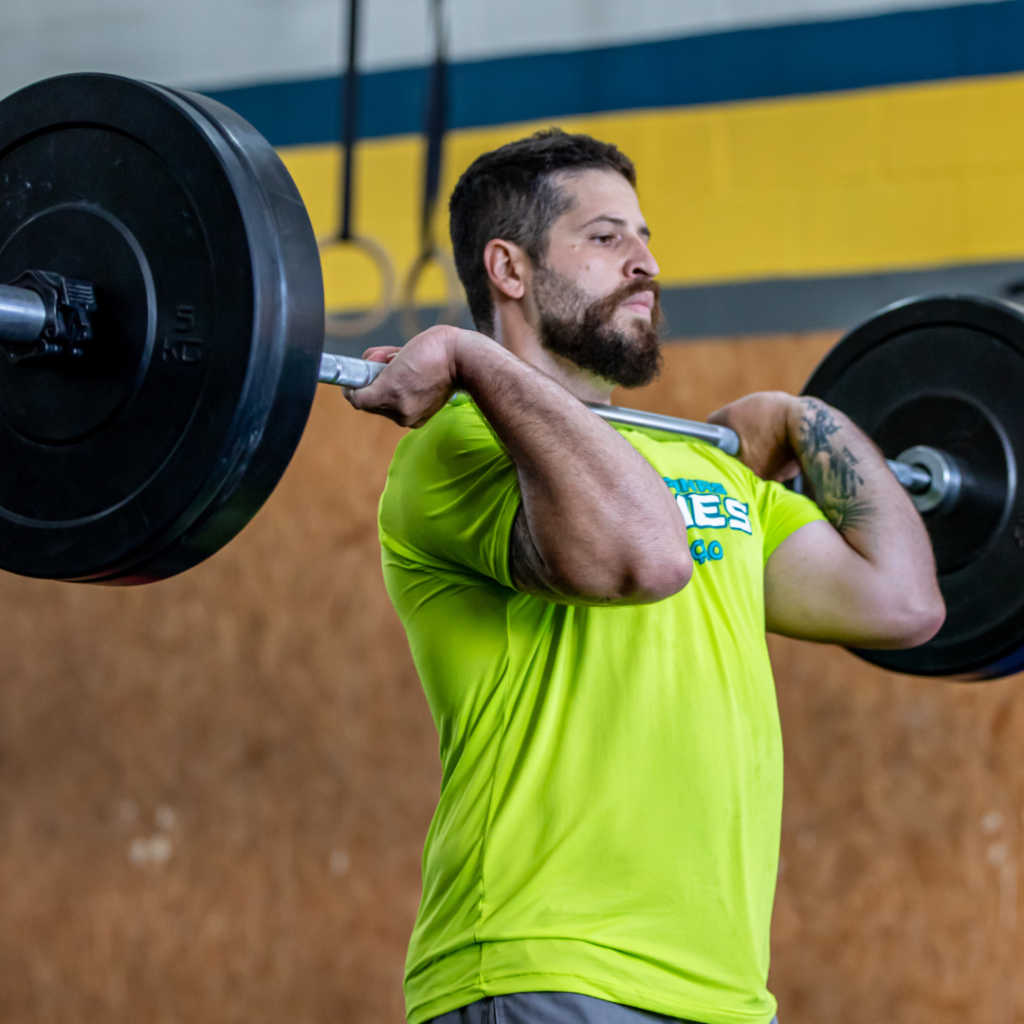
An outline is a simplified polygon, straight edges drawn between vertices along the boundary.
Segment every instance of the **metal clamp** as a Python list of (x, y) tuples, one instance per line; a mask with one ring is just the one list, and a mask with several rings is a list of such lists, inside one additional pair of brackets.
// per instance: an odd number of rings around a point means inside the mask
[(92, 316), (97, 307), (93, 283), (45, 271), (27, 270), (6, 285), (0, 286), (0, 346), (12, 362), (43, 357), (67, 355), (78, 358), (83, 355), (82, 345), (93, 339)]
[(940, 514), (948, 512), (954, 507), (962, 488), (963, 480), (961, 472), (954, 459), (945, 452), (926, 446), (914, 446), (897, 455), (896, 464), (910, 467), (919, 473), (909, 485), (902, 480), (917, 510), (922, 514), (929, 513)]

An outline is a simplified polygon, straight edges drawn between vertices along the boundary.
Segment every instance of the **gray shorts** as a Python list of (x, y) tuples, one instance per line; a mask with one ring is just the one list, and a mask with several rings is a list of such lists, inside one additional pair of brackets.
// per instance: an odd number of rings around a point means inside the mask
[[(580, 994), (560, 992), (526, 992), (485, 998), (434, 1018), (426, 1024), (699, 1024), (627, 1006)], [(778, 1024), (775, 1018), (770, 1024)]]

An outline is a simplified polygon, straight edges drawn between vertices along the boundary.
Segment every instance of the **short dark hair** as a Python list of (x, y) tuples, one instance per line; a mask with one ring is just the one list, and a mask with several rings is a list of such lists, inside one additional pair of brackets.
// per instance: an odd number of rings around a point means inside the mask
[(569, 134), (553, 127), (479, 156), (462, 175), (450, 198), (450, 228), (455, 262), (475, 324), (482, 333), (494, 335), (494, 308), (483, 260), (484, 249), (490, 240), (500, 238), (519, 244), (537, 266), (542, 265), (550, 226), (571, 207), (571, 198), (551, 179), (557, 172), (596, 168), (617, 171), (635, 188), (636, 175), (633, 163), (613, 145), (582, 134)]

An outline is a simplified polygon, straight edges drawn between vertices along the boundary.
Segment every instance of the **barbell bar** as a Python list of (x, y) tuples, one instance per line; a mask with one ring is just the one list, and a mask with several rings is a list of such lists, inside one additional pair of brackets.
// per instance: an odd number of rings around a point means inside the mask
[[(953, 461), (943, 453), (923, 446), (916, 446), (886, 463), (902, 486), (908, 490), (920, 509), (925, 503), (924, 495), (928, 495), (926, 511), (941, 505), (949, 506), (959, 492), (961, 476)], [(595, 403), (586, 403), (596, 414), (606, 421), (690, 437), (713, 445), (730, 455), (737, 456), (741, 445), (737, 433), (728, 427), (627, 408)], [(372, 383), (387, 364), (328, 353), (324, 353), (321, 359), (319, 382), (359, 389)]]
[[(0, 322), (4, 322), (0, 383), (0, 569), (42, 578), (122, 585), (158, 581), (194, 566), (224, 546), (255, 514), (277, 484), (301, 437), (318, 381), (364, 387), (385, 365), (324, 353), (324, 301), (317, 243), (299, 193), (273, 148), (237, 114), (203, 96), (107, 75), (70, 75), (34, 84), (0, 102)], [(930, 535), (948, 612), (945, 626), (933, 640), (908, 652), (856, 652), (883, 667), (920, 675), (989, 679), (1024, 669), (1024, 489), (1018, 487), (1018, 458), (1024, 442), (1024, 311), (1012, 304), (971, 297), (939, 297), (896, 304), (850, 332), (816, 369), (804, 390), (845, 412), (873, 438), (922, 513)], [(722, 427), (600, 405), (593, 410), (610, 421), (697, 437), (736, 452), (736, 436)]]
[[(949, 505), (959, 491), (961, 477), (953, 461), (945, 454), (921, 445), (886, 463), (902, 486), (908, 490), (916, 504), (927, 493), (930, 508), (940, 504)], [(728, 427), (627, 408), (595, 403), (587, 403), (590, 409), (606, 421), (690, 437), (713, 445), (730, 455), (737, 456), (741, 445), (737, 433)], [(319, 382), (359, 389), (372, 383), (387, 364), (327, 353), (321, 359)]]
[[(51, 285), (56, 316), (50, 314), (41, 293), (28, 287), (0, 286), (0, 341), (28, 344), (21, 357), (8, 348), (9, 358), (22, 358), (36, 354), (33, 346), (44, 342), (44, 336), (63, 338), (62, 307), (58, 296), (59, 286)], [(740, 443), (738, 435), (729, 427), (596, 403), (588, 403), (590, 408), (605, 421), (686, 436), (712, 444), (731, 456), (739, 455)], [(954, 480), (959, 490), (960, 476), (946, 456), (923, 446), (915, 446), (912, 456), (902, 453), (897, 460), (888, 460), (889, 467), (899, 481), (915, 497), (928, 493), (934, 507), (944, 502), (948, 504)], [(322, 353), (317, 382), (359, 389), (371, 384), (387, 364), (330, 353)]]
[(47, 311), (42, 297), (32, 290), (6, 285), (0, 285), (0, 338), (13, 342), (34, 342), (41, 337), (47, 325)]

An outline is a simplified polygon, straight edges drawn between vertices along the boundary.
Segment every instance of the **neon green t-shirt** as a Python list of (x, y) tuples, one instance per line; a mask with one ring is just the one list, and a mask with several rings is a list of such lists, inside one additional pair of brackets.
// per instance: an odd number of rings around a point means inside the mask
[(671, 486), (688, 524), (695, 569), (687, 588), (667, 600), (644, 606), (590, 607), (554, 604), (513, 590), (508, 567), (509, 538), (520, 497), (514, 465), (474, 404), (462, 395), (399, 443), (381, 501), (379, 522), (386, 586), (403, 623), (439, 735), (443, 771), (439, 803), (424, 848), (422, 899), (407, 958), (406, 997), (410, 1024), (492, 995), (529, 991), (570, 991), (710, 1024), (768, 1024), (777, 1005), (766, 989), (782, 798), (782, 751), (777, 706), (764, 632), (763, 571), (768, 556), (790, 533), (822, 515), (809, 500), (754, 476), (740, 462), (703, 443), (665, 434), (618, 428)]

